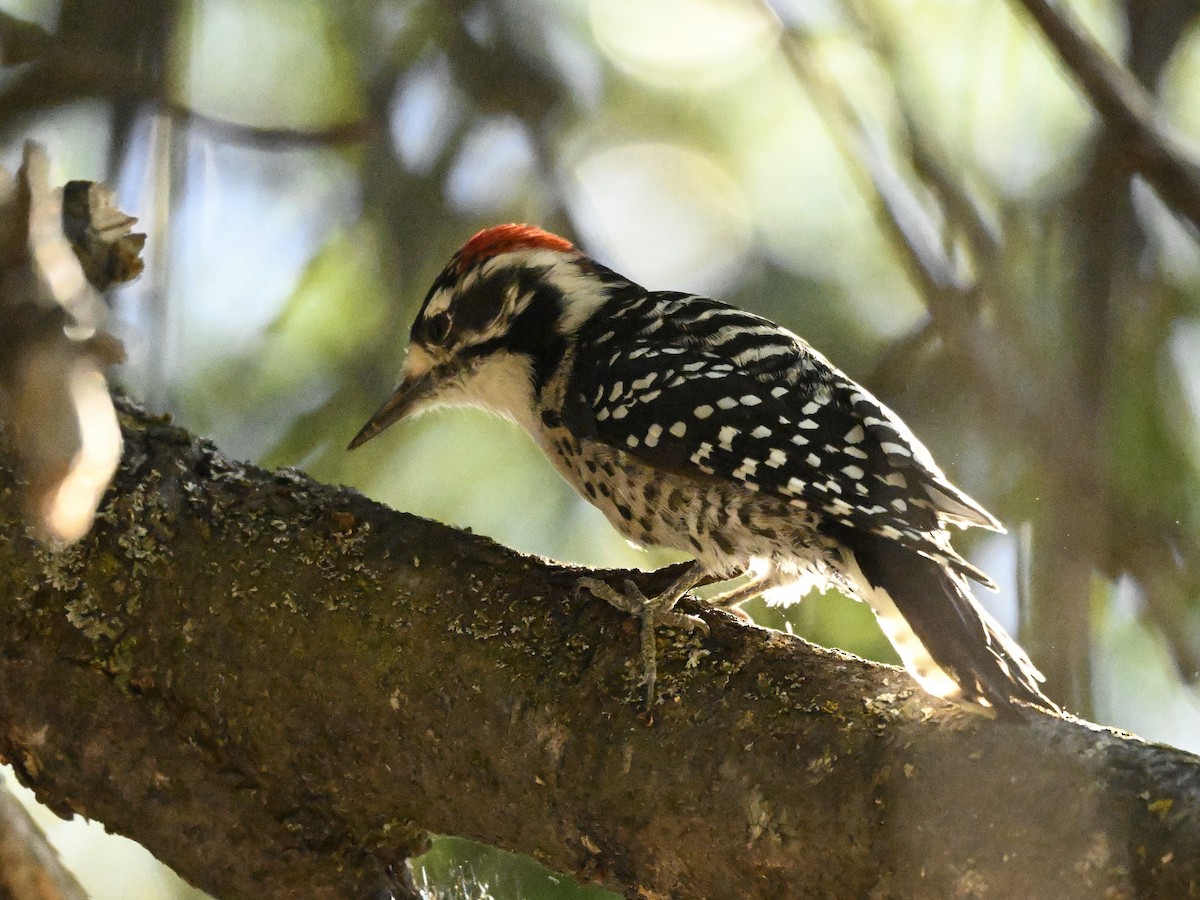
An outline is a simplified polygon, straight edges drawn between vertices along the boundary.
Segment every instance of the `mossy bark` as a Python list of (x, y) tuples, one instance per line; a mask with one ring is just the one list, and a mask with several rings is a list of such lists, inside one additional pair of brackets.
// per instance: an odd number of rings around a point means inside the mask
[[(427, 831), (461, 835), (535, 856), (548, 865), (637, 897), (1184, 897), (1200, 895), (1200, 759), (1082, 723), (1032, 713), (1028, 721), (996, 721), (962, 712), (921, 694), (904, 673), (753, 627), (685, 602), (712, 627), (709, 637), (660, 630), (660, 705), (652, 727), (644, 720), (634, 624), (608, 606), (572, 590), (578, 572), (511, 552), (489, 541), (385, 508), (352, 491), (228, 461), (211, 446), (123, 401), (118, 403), (127, 450), (90, 535), (64, 552), (45, 551), (23, 523), (9, 454), (0, 446), (0, 752), (47, 805), (94, 818), (143, 844), (189, 880), (219, 897), (364, 897), (403, 893), (403, 861)], [(671, 574), (641, 576), (648, 588)]]

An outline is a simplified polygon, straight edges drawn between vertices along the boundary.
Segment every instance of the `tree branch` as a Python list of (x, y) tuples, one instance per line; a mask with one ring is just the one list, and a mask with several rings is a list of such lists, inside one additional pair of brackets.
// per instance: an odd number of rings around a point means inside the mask
[[(188, 879), (219, 897), (367, 897), (402, 893), (399, 865), (428, 831), (461, 835), (533, 855), (553, 867), (640, 897), (944, 896), (985, 891), (994, 896), (1184, 896), (1200, 882), (1200, 760), (1080, 723), (1035, 714), (1028, 722), (999, 722), (962, 712), (919, 693), (904, 673), (738, 623), (726, 614), (687, 604), (710, 623), (711, 636), (660, 633), (660, 681), (666, 696), (653, 729), (640, 716), (636, 628), (616, 611), (572, 590), (578, 572), (517, 555), (486, 540), (384, 508), (349, 490), (231, 462), (179, 429), (119, 400), (126, 454), (90, 536), (58, 555), (42, 549), (21, 521), (10, 455), (0, 452), (0, 752), (43, 800), (58, 811), (83, 813), (140, 842)], [(640, 576), (648, 589), (673, 573)]]
[(109, 99), (126, 98), (134, 102), (151, 103), (178, 124), (201, 129), (212, 138), (234, 144), (270, 148), (307, 145), (332, 146), (362, 143), (369, 135), (373, 125), (365, 120), (353, 120), (310, 129), (278, 125), (258, 125), (231, 121), (200, 112), (166, 94), (158, 80), (128, 66), (121, 58), (104, 48), (87, 44), (75, 38), (52, 34), (39, 25), (0, 12), (0, 51), (6, 64), (25, 63), (26, 69), (12, 73), (0, 93), (0, 130), (27, 113), (90, 97)]
[(1195, 228), (1200, 228), (1200, 168), (1193, 157), (1156, 123), (1154, 99), (1131, 73), (1111, 59), (1104, 49), (1062, 5), (1051, 0), (1016, 0), (1036, 24), (1115, 138), (1125, 147), (1125, 162), (1131, 169), (1143, 175), (1167, 205), (1184, 218)]

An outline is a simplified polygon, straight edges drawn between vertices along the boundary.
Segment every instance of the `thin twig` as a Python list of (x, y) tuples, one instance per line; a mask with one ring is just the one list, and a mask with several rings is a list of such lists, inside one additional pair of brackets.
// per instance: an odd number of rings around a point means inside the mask
[[(958, 315), (974, 306), (975, 284), (960, 273), (945, 251), (927, 213), (894, 164), (884, 143), (871, 129), (838, 86), (813, 60), (808, 42), (796, 31), (785, 27), (781, 39), (785, 59), (800, 83), (810, 94), (818, 111), (826, 120), (831, 136), (840, 146), (853, 171), (865, 184), (881, 223), (917, 283), (933, 317), (939, 320)], [(775, 14), (766, 0), (762, 0), (763, 9), (774, 18)]]
[(874, 11), (857, 0), (843, 0), (842, 4), (862, 43), (873, 52), (892, 75), (891, 86), (897, 106), (898, 122), (903, 131), (902, 144), (907, 147), (913, 172), (936, 197), (951, 233), (960, 233), (965, 237), (978, 271), (992, 269), (1002, 253), (1002, 237), (996, 224), (985, 210), (978, 196), (967, 188), (962, 177), (954, 172), (940, 146), (920, 124), (914, 111), (917, 105), (905, 87), (897, 44)]

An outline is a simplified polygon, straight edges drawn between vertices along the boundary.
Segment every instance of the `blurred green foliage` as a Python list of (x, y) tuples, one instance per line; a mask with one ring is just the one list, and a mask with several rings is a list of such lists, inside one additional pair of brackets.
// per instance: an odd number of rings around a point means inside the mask
[[(983, 598), (1029, 648), (1068, 707), (1191, 748), (1200, 748), (1200, 706), (1192, 683), (1200, 674), (1200, 429), (1200, 256), (1191, 224), (1137, 175), (1140, 151), (1107, 126), (1016, 0), (779, 0), (772, 8), (755, 0), (123, 0), (12, 0), (0, 4), (5, 71), (0, 86), (0, 124), (10, 163), (26, 136), (46, 142), (61, 177), (108, 179), (150, 233), (148, 274), (115, 300), (131, 358), (120, 379), (235, 455), (351, 484), (396, 507), (483, 532), (520, 549), (578, 563), (655, 567), (670, 557), (628, 548), (509, 425), (466, 412), (425, 417), (348, 456), (342, 447), (393, 384), (411, 317), (446, 257), (476, 229), (504, 220), (533, 221), (570, 235), (592, 254), (648, 286), (713, 293), (791, 326), (896, 408), (964, 487), (1010, 525), (1007, 538), (963, 535), (962, 546), (1001, 582), (1000, 595)], [(1200, 44), (1191, 0), (1077, 0), (1065, 5), (1154, 99), (1156, 116), (1186, 149), (1200, 141)], [(457, 841), (443, 841), (423, 864), (443, 896), (594, 896)], [(880, 659), (893, 659), (866, 610), (832, 594), (786, 609), (750, 606), (761, 623)]]
[(563, 876), (555, 874), (526, 858), (500, 853), (477, 843), (446, 836), (435, 841), (433, 850), (413, 861), (416, 883), (440, 900), (499, 900), (516, 896), (524, 900), (603, 900), (616, 896), (599, 888), (578, 886)]

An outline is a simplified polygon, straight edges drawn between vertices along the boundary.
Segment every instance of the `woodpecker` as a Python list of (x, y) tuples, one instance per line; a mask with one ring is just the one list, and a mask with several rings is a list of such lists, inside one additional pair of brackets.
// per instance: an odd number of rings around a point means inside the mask
[(656, 622), (695, 627), (703, 623), (674, 609), (677, 599), (703, 580), (749, 579), (711, 601), (729, 610), (766, 591), (799, 597), (812, 587), (834, 587), (868, 604), (906, 667), (927, 692), (972, 706), (1014, 711), (1022, 704), (1058, 711), (1038, 685), (1044, 679), (1024, 652), (972, 596), (967, 579), (994, 588), (990, 579), (951, 548), (949, 526), (1004, 530), (992, 515), (948, 480), (928, 451), (897, 415), (795, 334), (768, 320), (712, 299), (687, 293), (647, 290), (583, 254), (567, 240), (532, 226), (507, 223), (479, 232), (457, 251), (432, 285), (414, 322), (399, 385), (348, 445), (352, 450), (400, 419), (440, 406), (474, 406), (510, 420), (529, 434), (564, 479), (633, 543), (682, 550), (696, 560), (662, 595), (646, 599), (630, 581), (620, 591), (596, 579), (581, 580), (583, 588), (642, 618), (647, 703), (655, 703), (654, 628)]

